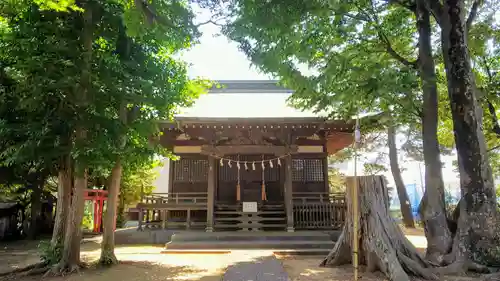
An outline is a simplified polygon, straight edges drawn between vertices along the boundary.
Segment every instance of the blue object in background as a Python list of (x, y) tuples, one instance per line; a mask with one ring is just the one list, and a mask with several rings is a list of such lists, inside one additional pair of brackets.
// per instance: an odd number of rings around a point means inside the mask
[(423, 194), (420, 194), (416, 184), (409, 184), (405, 186), (407, 191), (412, 209), (412, 212), (415, 219), (419, 219), (418, 207), (419, 207)]
[[(417, 220), (421, 219), (419, 217), (418, 208), (421, 201), (423, 195), (417, 187), (417, 184), (409, 184), (405, 185), (411, 206), (413, 215), (416, 220)], [(400, 204), (399, 199), (396, 192), (392, 197), (392, 201), (390, 205), (390, 209), (393, 210), (400, 210)]]

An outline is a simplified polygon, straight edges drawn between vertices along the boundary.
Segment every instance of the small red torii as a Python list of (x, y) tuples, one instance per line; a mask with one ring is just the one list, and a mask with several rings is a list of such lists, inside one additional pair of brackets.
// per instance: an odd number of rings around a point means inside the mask
[[(90, 189), (85, 189), (85, 195), (84, 197), (86, 201), (92, 201), (94, 206), (93, 230), (94, 233), (101, 233), (102, 220), (104, 211), (104, 203), (107, 202), (108, 196), (108, 191), (104, 190)], [(116, 217), (115, 215), (114, 229), (116, 230)]]

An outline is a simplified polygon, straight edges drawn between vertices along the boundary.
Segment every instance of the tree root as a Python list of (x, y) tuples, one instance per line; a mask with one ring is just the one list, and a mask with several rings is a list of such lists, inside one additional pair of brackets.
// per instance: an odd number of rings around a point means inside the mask
[(102, 252), (101, 256), (98, 262), (98, 264), (102, 265), (103, 266), (112, 266), (118, 264), (119, 262), (114, 253), (113, 251), (106, 253)]
[[(380, 270), (391, 280), (402, 281), (409, 281), (413, 279), (409, 276), (420, 277), (429, 280), (437, 280), (438, 276), (432, 271), (432, 267), (418, 252), (414, 245), (406, 238), (397, 224), (388, 214), (386, 188), (383, 179), (375, 177), (360, 177), (359, 189), (364, 191), (358, 195), (360, 211), (358, 215), (359, 221), (358, 235), (359, 243), (358, 258), (360, 264), (366, 264), (369, 271)], [(343, 231), (333, 249), (320, 265), (325, 266), (337, 266), (351, 262), (352, 246), (354, 231), (351, 218), (354, 216), (348, 211), (353, 209), (351, 199), (351, 189), (347, 188), (347, 201), (348, 209), (347, 220), (344, 226)]]
[(79, 262), (81, 263), (75, 264), (64, 264), (66, 265), (58, 264), (56, 265), (47, 270), (43, 276), (44, 278), (47, 277), (65, 276), (68, 275), (75, 273), (79, 273), (82, 268), (86, 268), (88, 266), (84, 263)]
[(434, 273), (441, 275), (460, 275), (464, 274), (469, 271), (473, 272), (486, 274), (491, 273), (491, 269), (486, 266), (470, 261), (465, 262), (463, 261), (456, 261), (448, 265), (440, 267), (436, 267), (433, 269)]
[(13, 270), (5, 272), (0, 273), (0, 277), (2, 277), (17, 274), (22, 273), (41, 268), (45, 268), (47, 263), (41, 262), (33, 264), (21, 268), (17, 268)]
[(482, 277), (481, 281), (500, 281), (500, 272), (496, 272), (498, 273), (489, 274)]

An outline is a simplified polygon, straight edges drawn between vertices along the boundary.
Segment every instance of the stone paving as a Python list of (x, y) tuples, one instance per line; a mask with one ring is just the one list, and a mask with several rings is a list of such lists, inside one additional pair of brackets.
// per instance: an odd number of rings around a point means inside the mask
[(227, 270), (223, 276), (223, 281), (291, 281), (284, 269), (282, 264), (276, 257), (272, 256), (267, 256), (261, 257), (251, 261), (246, 261), (237, 263), (233, 265), (229, 266)]

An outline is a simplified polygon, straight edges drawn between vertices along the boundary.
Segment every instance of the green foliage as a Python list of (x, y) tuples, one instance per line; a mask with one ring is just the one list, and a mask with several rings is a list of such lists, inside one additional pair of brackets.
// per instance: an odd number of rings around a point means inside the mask
[(329, 188), (330, 192), (335, 193), (345, 192), (346, 188), (345, 175), (339, 171), (340, 170), (333, 168), (332, 170), (331, 167), (328, 171), (328, 176)]
[(418, 118), (420, 110), (419, 84), (416, 70), (399, 62), (392, 53), (387, 51), (390, 48), (408, 61), (416, 60), (416, 54), (413, 39), (415, 32), (415, 22), (411, 14), (407, 9), (396, 6), (389, 6), (384, 2), (356, 1), (303, 1), (281, 2), (277, 1), (233, 0), (232, 21), (224, 29), (225, 34), (239, 43), (240, 47), (261, 70), (279, 77), (284, 84), (297, 90), (291, 97), (291, 103), (300, 108), (314, 109), (319, 112), (325, 111), (333, 117), (349, 118), (360, 112), (394, 111), (399, 122), (408, 122)]
[(128, 166), (124, 167), (123, 176), (122, 175), (121, 195), (122, 199), (125, 205), (134, 204), (139, 201), (141, 197), (141, 193), (147, 195), (152, 193), (154, 189), (154, 182), (158, 175), (158, 167), (160, 167), (161, 163), (160, 161), (151, 159), (151, 160), (147, 162), (143, 162), (141, 166)]
[(82, 228), (86, 230), (92, 230), (94, 221), (93, 218), (93, 202), (88, 201), (85, 205), (84, 214), (82, 222)]
[(365, 163), (363, 164), (364, 172), (365, 174), (374, 175), (375, 175), (383, 173), (387, 171), (387, 169), (384, 165), (377, 163)]
[[(48, 169), (53, 175), (56, 171), (60, 157), (71, 153), (72, 159), (91, 167), (93, 178), (106, 178), (117, 159), (121, 158), (125, 166), (140, 166), (155, 155), (168, 155), (167, 151), (151, 138), (160, 136), (161, 127), (157, 120), (170, 120), (180, 107), (190, 106), (197, 97), (210, 85), (209, 81), (188, 79), (185, 63), (175, 60), (176, 52), (195, 43), (199, 33), (192, 21), (194, 15), (187, 5), (153, 0), (147, 9), (155, 15), (147, 14), (146, 7), (135, 7), (140, 1), (93, 1), (90, 7), (94, 12), (93, 45), (91, 64), (91, 88), (86, 90), (90, 99), (83, 104), (79, 99), (76, 85), (80, 85), (83, 60), (81, 10), (68, 0), (13, 0), (0, 6), (1, 25), (0, 50), (0, 74), (2, 90), (0, 109), (0, 166), (15, 166), (26, 174)], [(86, 141), (75, 142), (72, 133), (78, 125), (86, 129)], [(124, 119), (122, 108), (126, 111)]]
[(42, 262), (46, 264), (47, 265), (56, 265), (60, 260), (62, 256), (63, 243), (59, 243), (54, 247), (52, 247), (51, 242), (46, 240), (42, 240), (38, 245), (38, 249)]

